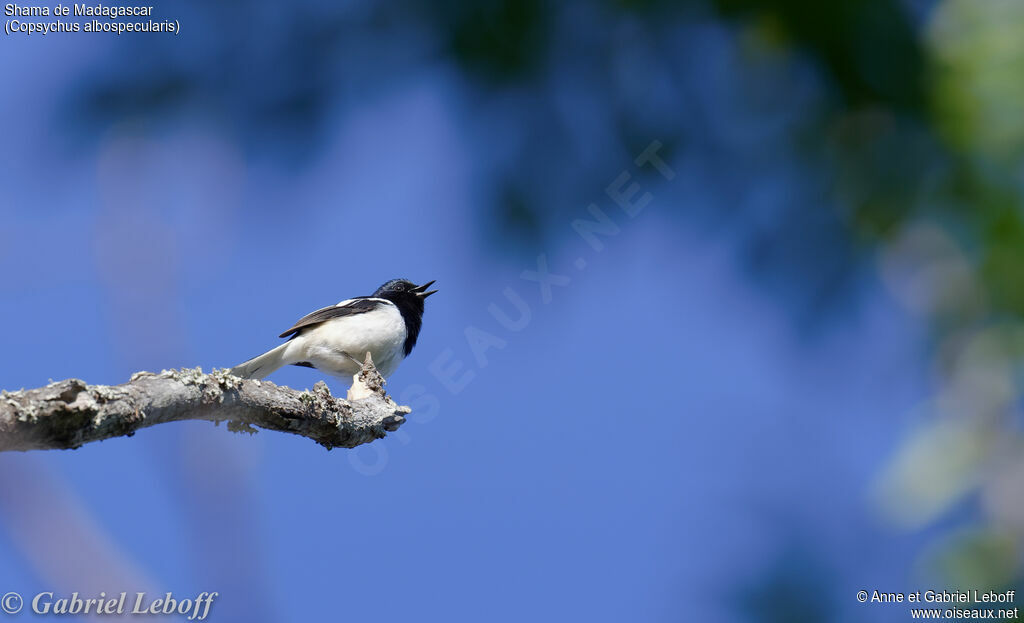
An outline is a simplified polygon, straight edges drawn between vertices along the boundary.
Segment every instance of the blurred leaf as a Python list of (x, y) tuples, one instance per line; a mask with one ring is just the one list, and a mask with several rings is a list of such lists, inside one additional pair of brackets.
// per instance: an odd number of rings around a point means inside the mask
[(970, 422), (938, 420), (916, 433), (884, 470), (875, 486), (875, 497), (880, 509), (890, 520), (904, 527), (918, 528), (931, 521), (961, 499), (979, 482), (979, 474), (988, 456), (993, 440), (993, 432), (982, 429)]
[(917, 38), (900, 3), (893, 0), (847, 0), (839, 2), (820, 2), (810, 0), (714, 0), (713, 4), (727, 16), (752, 17), (771, 20), (797, 45), (819, 60), (837, 85), (849, 105), (881, 104), (915, 114), (922, 110), (925, 102), (923, 83), (924, 57)]
[(502, 82), (520, 78), (537, 71), (547, 50), (546, 42), (548, 9), (537, 0), (485, 0), (476, 2), (449, 2), (437, 10), (436, 15), (443, 23), (443, 31), (448, 38), (448, 46), (454, 58), (468, 71), (483, 80)]
[(926, 562), (927, 569), (938, 575), (939, 580), (951, 587), (967, 588), (981, 590), (1001, 590), (1012, 587), (1016, 572), (1019, 549), (1016, 540), (1009, 535), (984, 528), (962, 532), (949, 537)]
[(935, 12), (929, 27), (927, 40), (932, 54), (933, 91), (932, 106), (939, 130), (956, 148), (987, 158), (1014, 162), (1024, 154), (1024, 117), (1021, 113), (1024, 91), (1024, 37), (1019, 36), (1024, 26), (1024, 4), (1011, 0), (992, 0), (981, 2), (970, 0), (944, 0)]

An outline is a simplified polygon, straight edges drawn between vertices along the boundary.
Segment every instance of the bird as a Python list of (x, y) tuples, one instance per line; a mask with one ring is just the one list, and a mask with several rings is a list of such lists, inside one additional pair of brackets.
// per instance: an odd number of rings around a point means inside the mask
[(278, 337), (289, 339), (284, 343), (231, 369), (229, 373), (247, 379), (261, 379), (285, 365), (310, 367), (348, 381), (360, 371), (366, 353), (370, 352), (375, 368), (387, 379), (415, 346), (422, 326), (425, 299), (438, 291), (428, 289), (436, 280), (418, 286), (406, 279), (393, 279), (384, 283), (371, 295), (352, 298), (307, 314)]

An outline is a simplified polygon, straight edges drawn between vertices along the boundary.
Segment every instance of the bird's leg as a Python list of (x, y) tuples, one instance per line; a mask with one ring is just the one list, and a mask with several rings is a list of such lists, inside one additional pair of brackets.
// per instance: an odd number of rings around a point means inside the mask
[(341, 354), (349, 359), (353, 362), (360, 368), (362, 367), (363, 363), (345, 351), (340, 351)]

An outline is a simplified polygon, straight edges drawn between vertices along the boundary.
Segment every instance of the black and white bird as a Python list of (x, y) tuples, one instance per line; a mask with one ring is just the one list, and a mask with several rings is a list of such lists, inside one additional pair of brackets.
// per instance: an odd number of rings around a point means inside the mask
[(380, 286), (372, 295), (343, 300), (335, 305), (317, 310), (300, 319), (279, 337), (289, 339), (285, 343), (230, 370), (232, 374), (245, 378), (261, 379), (285, 365), (312, 367), (328, 374), (348, 380), (359, 371), (367, 352), (371, 353), (374, 365), (385, 378), (390, 376), (415, 345), (421, 328), (425, 299), (438, 290), (427, 291), (434, 281), (418, 286), (405, 279), (393, 279)]

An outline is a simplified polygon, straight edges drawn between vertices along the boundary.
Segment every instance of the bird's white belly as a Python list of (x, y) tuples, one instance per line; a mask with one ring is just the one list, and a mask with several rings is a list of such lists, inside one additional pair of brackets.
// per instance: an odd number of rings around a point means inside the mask
[(396, 307), (388, 306), (365, 313), (330, 320), (303, 333), (292, 341), (296, 343), (296, 348), (289, 358), (298, 361), (307, 361), (320, 370), (347, 380), (359, 371), (368, 349), (378, 371), (385, 377), (390, 376), (404, 357), (404, 344), (407, 334), (404, 320)]

